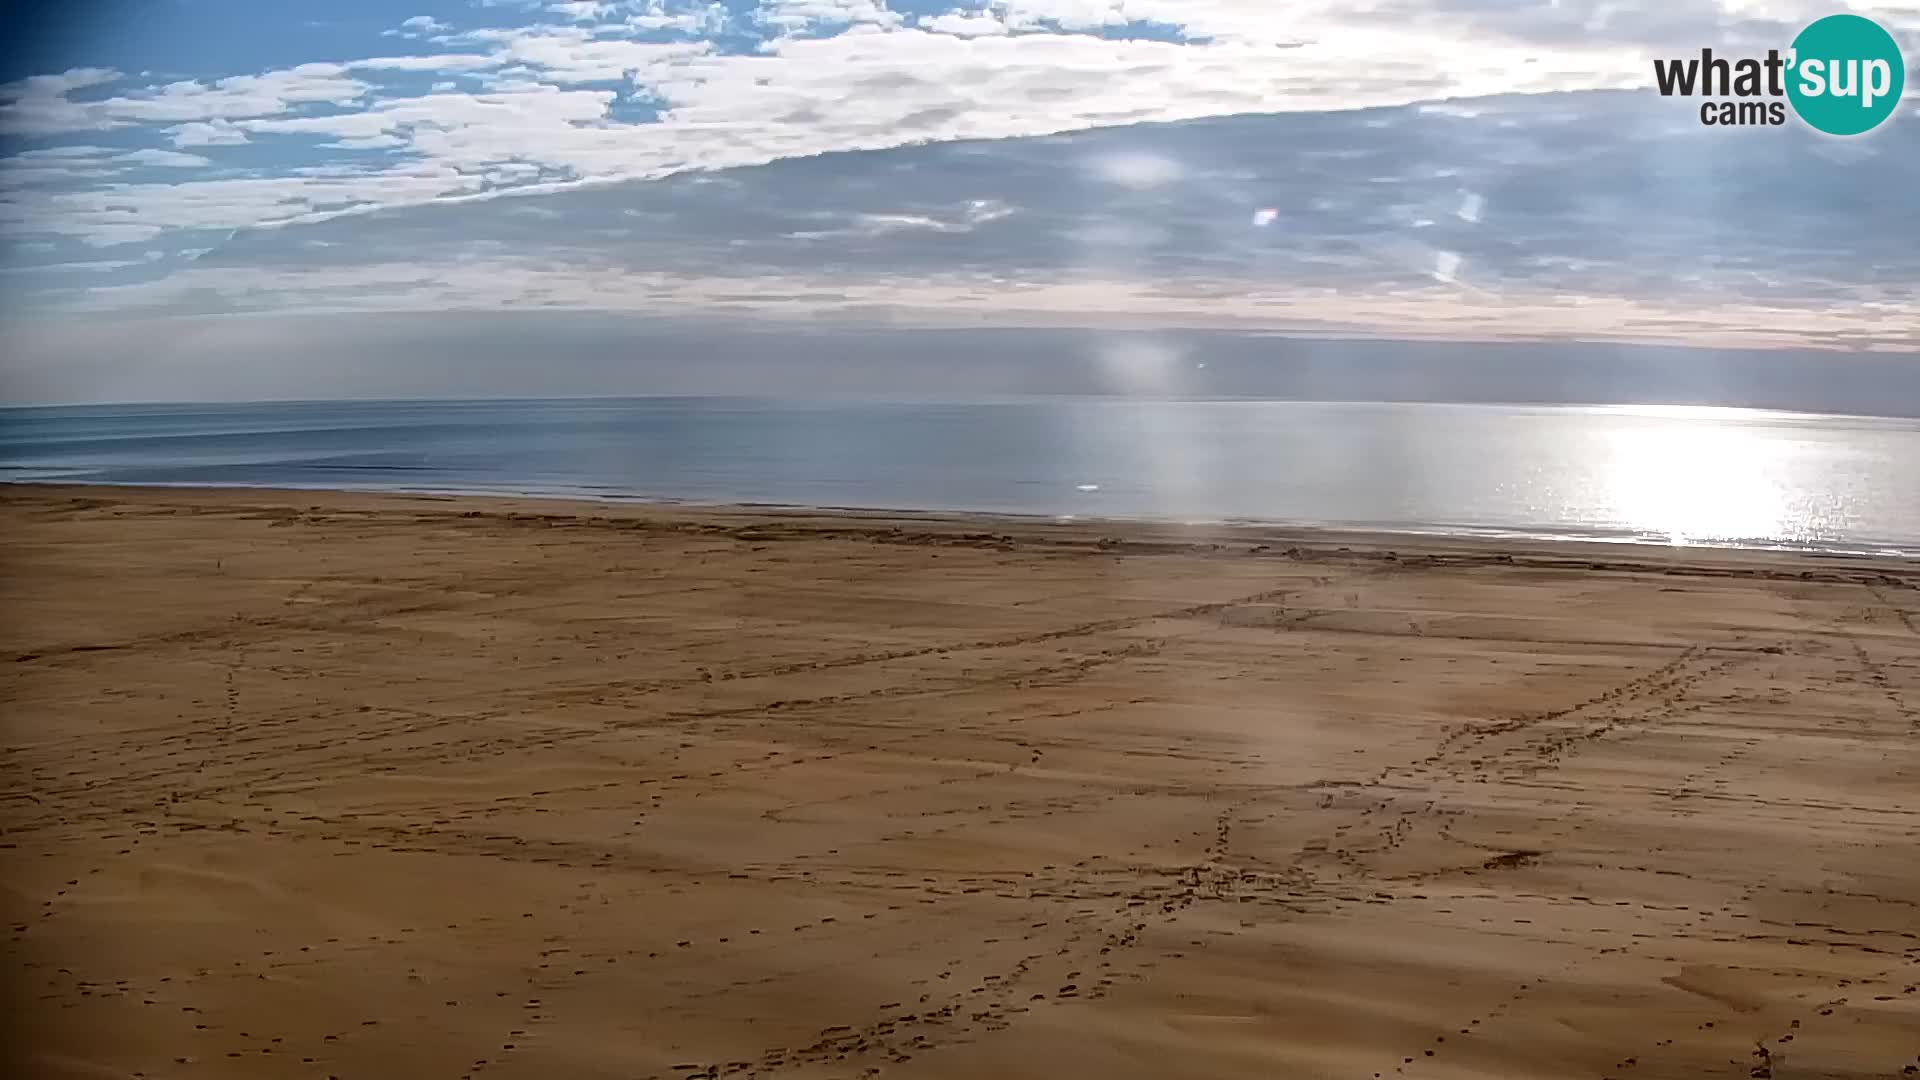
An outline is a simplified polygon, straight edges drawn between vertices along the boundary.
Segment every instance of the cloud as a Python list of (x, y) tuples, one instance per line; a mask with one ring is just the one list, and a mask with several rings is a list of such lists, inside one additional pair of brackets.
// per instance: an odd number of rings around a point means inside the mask
[[(523, 184), (604, 182), (759, 164), (789, 157), (935, 141), (1032, 137), (1105, 126), (1242, 113), (1345, 110), (1514, 92), (1535, 93), (1640, 86), (1649, 80), (1645, 48), (1598, 37), (1543, 46), (1497, 31), (1490, 0), (1423, 1), (1392, 19), (1329, 0), (1292, 7), (1282, 20), (1264, 0), (1006, 0), (933, 13), (913, 23), (873, 0), (770, 0), (754, 10), (758, 25), (774, 34), (751, 51), (679, 36), (724, 20), (713, 5), (609, 2), (565, 9), (577, 25), (493, 25), (457, 32), (422, 15), (404, 26), (466, 51), (317, 63), (265, 74), (136, 90), (101, 100), (71, 101), (62, 87), (112, 76), (102, 69), (38, 87), (19, 116), (43, 132), (171, 121), (175, 149), (304, 135), (320, 140), (304, 146), (345, 152), (392, 151), (391, 168), (411, 170), (423, 158), (453, 175), (486, 174), (486, 182), (421, 185), (398, 173), (386, 196), (371, 184), (352, 204), (367, 207), (503, 191), (510, 172)], [(468, 83), (396, 93), (384, 81), (420, 73), (480, 76)], [(223, 227), (297, 219), (300, 200), (269, 203), (267, 216), (249, 221), (222, 214)], [(80, 236), (95, 218), (43, 218), (44, 231)], [(1159, 38), (1100, 34), (1144, 24), (1165, 28)], [(168, 193), (137, 189), (124, 199), (164, 198)], [(576, 88), (599, 97), (557, 97)]]
[(382, 36), (423, 37), (444, 32), (450, 29), (448, 25), (428, 15), (416, 15), (403, 20), (397, 28), (384, 31)]
[(34, 161), (46, 159), (72, 159), (107, 156), (116, 153), (112, 148), (83, 144), (42, 148), (22, 151), (13, 156), (14, 161)]
[[(1845, 344), (1871, 337), (1863, 320), (1911, 321), (1915, 257), (1890, 240), (1917, 231), (1896, 192), (1918, 183), (1912, 140), (1808, 141), (1801, 130), (1703, 133), (1687, 111), (1646, 92), (1654, 50), (1778, 39), (1810, 10), (1802, 0), (1574, 0), (1516, 6), (1507, 0), (1307, 0), (1278, 9), (1268, 0), (1015, 0), (891, 5), (875, 0), (768, 0), (751, 8), (681, 0), (474, 4), (455, 27), (422, 14), (341, 54), (271, 71), (160, 83), (97, 66), (0, 86), (0, 130), (32, 149), (0, 161), (0, 230), (12, 244), (214, 246), (188, 268), (79, 297), (97, 310), (115, 304), (466, 305), (462, 291), (500, 305), (706, 304), (781, 319), (806, 311), (937, 320), (941, 302), (975, 320), (1174, 319), (1204, 324), (1312, 326), (1311, 304), (1328, 304), (1330, 326), (1412, 334), (1499, 333), (1497, 303), (1515, 303), (1517, 331), (1642, 336), (1702, 334)], [(411, 275), (360, 298), (323, 275), (361, 263), (400, 268)], [(1920, 25), (1912, 5), (1871, 9), (1910, 36)], [(1836, 312), (1824, 338), (1807, 312)], [(1556, 316), (1553, 296), (1589, 305)], [(1868, 225), (1865, 206), (1893, 208)]]
[(648, 80), (677, 62), (712, 53), (711, 45), (699, 42), (661, 42), (598, 38), (591, 30), (576, 28), (544, 28), (537, 30), (484, 30), (465, 35), (459, 40), (496, 45), (495, 65), (518, 64), (533, 70), (542, 81), (560, 84), (620, 81), (632, 76), (637, 80)]
[(616, 5), (602, 0), (571, 0), (571, 2), (560, 2), (548, 4), (546, 10), (569, 20), (577, 22), (589, 22), (598, 20), (613, 10)]
[(347, 68), (340, 64), (312, 63), (258, 75), (242, 75), (211, 81), (180, 81), (105, 99), (74, 101), (72, 92), (118, 81), (123, 77), (108, 69), (76, 69), (59, 76), (36, 76), (0, 89), (0, 134), (41, 135), (120, 128), (139, 123), (202, 121), (278, 114), (300, 104), (350, 105), (360, 100), (370, 86), (346, 75)]
[(904, 25), (904, 17), (888, 8), (884, 0), (763, 0), (754, 15), (757, 21), (782, 33), (788, 33), (854, 26), (892, 28)]
[[(1667, 102), (1633, 94), (1493, 98), (1441, 112), (1413, 106), (1357, 112), (1238, 117), (1079, 132), (1040, 139), (929, 145), (789, 160), (751, 168), (476, 202), (395, 208), (278, 229), (243, 231), (172, 278), (78, 297), (94, 310), (288, 310), (427, 310), (556, 306), (637, 314), (713, 311), (754, 319), (883, 319), (891, 323), (1190, 327), (1484, 340), (1553, 338), (1817, 347), (1920, 347), (1920, 322), (1902, 285), (1920, 271), (1906, 238), (1920, 230), (1920, 211), (1905, 207), (1837, 250), (1829, 239), (1847, 232), (1853, 205), (1891, 206), (1885, 194), (1920, 180), (1920, 145), (1888, 143), (1869, 169), (1824, 159), (1820, 137), (1786, 130), (1702, 150), (1696, 130), (1664, 119)], [(343, 198), (377, 181), (349, 170), (326, 178)], [(229, 198), (286, 199), (290, 192), (229, 181)], [(420, 163), (417, 184), (461, 183)]]
[(185, 147), (247, 144), (249, 140), (245, 132), (234, 126), (230, 120), (217, 119), (210, 121), (194, 121), (168, 129), (174, 146)]
[(506, 60), (498, 55), (456, 54), (377, 57), (352, 61), (343, 65), (346, 69), (367, 72), (462, 72), (481, 71), (501, 66)]
[(139, 165), (167, 167), (200, 167), (213, 165), (212, 161), (202, 156), (172, 151), (148, 148), (138, 150), (115, 156), (112, 160)]
[[(378, 103), (369, 110), (328, 115), (241, 121), (239, 126), (248, 133), (329, 135), (344, 138), (364, 138), (381, 135), (403, 136), (426, 154), (458, 164), (462, 170), (480, 170), (502, 162), (530, 157), (541, 140), (603, 117), (614, 92), (599, 90), (567, 90), (542, 83), (491, 94), (436, 93)], [(553, 163), (558, 167), (568, 164), (563, 157)]]
[(0, 84), (0, 134), (29, 136), (75, 131), (103, 129), (116, 126), (114, 122), (71, 100), (69, 95), (75, 91), (110, 84), (123, 78), (119, 72), (108, 68), (74, 68), (60, 74), (32, 76), (12, 83)]
[[(1729, 49), (1752, 43), (1783, 45), (1793, 31), (1832, 9), (1816, 0), (1787, 0), (1766, 4), (1689, 0), (1656, 3), (1627, 0), (1555, 0), (1551, 3), (1514, 3), (1509, 0), (1388, 0), (1362, 5), (1310, 1), (1288, 5), (1282, 17), (1268, 0), (991, 0), (985, 6), (1010, 27), (1021, 30), (1050, 29), (1089, 32), (1144, 25), (1162, 26), (1182, 39), (1197, 42), (1265, 44), (1348, 41), (1391, 62), (1401, 55), (1405, 40), (1422, 38), (1434, 43), (1436, 53), (1471, 42), (1496, 40), (1557, 47), (1625, 44), (1685, 49), (1710, 44)], [(1882, 5), (1884, 14), (1911, 20), (1915, 12), (1895, 4)], [(1866, 12), (1876, 5), (1856, 5)]]
[[(0, 189), (53, 185), (70, 185), (76, 182), (114, 177), (127, 167), (199, 167), (213, 164), (210, 160), (194, 155), (153, 148), (124, 151), (87, 145), (32, 149), (0, 161)], [(0, 222), (5, 220), (4, 212), (0, 212)]]
[(348, 66), (335, 63), (311, 63), (258, 75), (237, 76), (206, 82), (184, 81), (167, 84), (154, 91), (92, 103), (88, 106), (114, 119), (169, 122), (239, 118), (280, 114), (295, 105), (314, 104), (345, 106), (358, 102), (371, 87), (347, 74)]
[[(602, 36), (620, 32), (649, 33), (668, 31), (685, 34), (703, 31), (718, 34), (730, 23), (731, 17), (725, 5), (716, 1), (670, 0), (562, 0), (542, 5), (541, 11), (573, 26), (587, 26)], [(467, 35), (445, 37), (440, 40), (460, 40)]]
[[(97, 248), (144, 241), (174, 230), (231, 230), (257, 221), (322, 214), (394, 200), (424, 202), (440, 195), (485, 190), (487, 173), (464, 174), (442, 166), (419, 165), (359, 171), (347, 166), (293, 176), (223, 178), (184, 183), (120, 183), (109, 188), (25, 193), (12, 201), (0, 202), (0, 230), (16, 235), (69, 235)], [(85, 222), (85, 228), (68, 231), (45, 228), (48, 221)]]
[[(1744, 301), (1708, 308), (1664, 297), (1591, 297), (1576, 305), (1548, 290), (1522, 289), (1479, 299), (1438, 283), (1362, 293), (1303, 283), (1275, 285), (1208, 300), (1186, 298), (1136, 281), (1096, 279), (1033, 284), (1015, 292), (962, 276), (935, 276), (909, 280), (877, 275), (848, 276), (825, 282), (809, 276), (761, 275), (749, 281), (656, 271), (637, 273), (503, 255), (451, 264), (373, 263), (327, 269), (257, 271), (196, 265), (164, 281), (87, 288), (87, 321), (172, 319), (252, 316), (281, 320), (347, 315), (360, 319), (416, 315), (454, 324), (462, 318), (565, 311), (579, 318), (690, 318), (792, 335), (810, 326), (852, 331), (879, 326), (935, 331), (987, 326), (1034, 331), (1074, 329), (1111, 335), (1137, 332), (1379, 339), (1384, 322), (1396, 326), (1392, 340), (1493, 343), (1574, 341), (1769, 349), (1836, 346), (1920, 355), (1920, 336), (1865, 311)], [(1139, 356), (1113, 374), (1138, 382), (1154, 371)], [(456, 376), (448, 387), (470, 387)], [(949, 386), (935, 375), (928, 386)]]
[(1004, 35), (1010, 32), (1009, 27), (992, 12), (970, 12), (956, 10), (937, 15), (920, 17), (916, 25), (927, 31), (965, 37), (990, 36)]
[(976, 227), (999, 221), (1016, 213), (1015, 208), (993, 200), (971, 199), (944, 216), (921, 213), (876, 213), (855, 211), (844, 215), (824, 213), (817, 216), (829, 219), (843, 219), (845, 223), (833, 227), (798, 230), (780, 234), (788, 240), (813, 241), (846, 238), (873, 239), (896, 233), (922, 232), (944, 234), (960, 234), (972, 232)]
[(126, 269), (145, 265), (152, 260), (142, 259), (94, 260), (28, 265), (12, 265), (0, 266), (0, 273), (41, 275), (48, 274), (93, 273)]
[[(992, 5), (1008, 24), (1029, 29), (1045, 25), (1072, 31), (1096, 30), (1142, 21), (1169, 22), (1155, 5), (1121, 0), (1003, 0)], [(1186, 17), (1177, 17), (1170, 25), (1179, 25)], [(1222, 6), (1201, 4), (1202, 8)]]

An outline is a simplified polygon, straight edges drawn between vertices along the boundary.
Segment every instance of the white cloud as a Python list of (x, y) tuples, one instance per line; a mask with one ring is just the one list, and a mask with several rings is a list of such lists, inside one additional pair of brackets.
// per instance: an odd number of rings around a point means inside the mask
[(568, 23), (586, 25), (603, 34), (623, 29), (631, 31), (719, 32), (728, 22), (730, 17), (724, 5), (715, 1), (703, 5), (681, 0), (672, 5), (682, 10), (670, 11), (665, 0), (559, 0), (543, 6), (544, 11)]
[[(1125, 0), (996, 0), (992, 5), (1012, 27), (1030, 28), (1049, 23), (1064, 29), (1078, 31), (1097, 30), (1138, 21), (1165, 21), (1152, 14), (1156, 5)], [(1216, 9), (1225, 5), (1213, 3), (1194, 6)], [(1273, 19), (1272, 9), (1268, 8), (1268, 19)], [(1191, 11), (1179, 21), (1194, 16)]]
[[(608, 90), (568, 90), (537, 84), (506, 92), (481, 94), (439, 93), (382, 102), (365, 111), (322, 116), (242, 121), (239, 126), (251, 133), (330, 135), (346, 138), (366, 138), (381, 135), (410, 134), (424, 151), (435, 152), (463, 166), (476, 166), (492, 161), (526, 157), (541, 144), (578, 124), (601, 119), (614, 95)], [(518, 141), (519, 151), (506, 149)]]
[(383, 36), (422, 37), (432, 34), (445, 32), (450, 26), (428, 15), (416, 15), (403, 20), (397, 29), (384, 31)]
[[(0, 205), (0, 231), (15, 233), (53, 232), (67, 234), (99, 247), (149, 240), (170, 230), (233, 229), (265, 221), (284, 220), (392, 201), (419, 203), (440, 196), (483, 190), (487, 178), (482, 174), (464, 174), (445, 166), (415, 164), (368, 172), (341, 170), (340, 174), (206, 180), (183, 183), (124, 183), (93, 190), (25, 193)], [(48, 223), (64, 226), (49, 231)]]
[(44, 95), (64, 95), (72, 91), (110, 83), (122, 79), (122, 74), (114, 69), (91, 67), (70, 69), (64, 73), (32, 76), (10, 83), (0, 84), (0, 103), (11, 103), (27, 98)]
[(235, 76), (210, 82), (185, 81), (168, 84), (152, 92), (107, 100), (96, 104), (102, 112), (117, 119), (172, 122), (276, 115), (297, 104), (354, 105), (371, 87), (347, 75), (347, 66), (335, 63), (311, 63), (258, 75)]
[(58, 76), (36, 76), (0, 89), (0, 134), (41, 135), (117, 128), (136, 123), (198, 121), (278, 114), (298, 104), (352, 105), (371, 88), (347, 75), (343, 64), (313, 63), (257, 75), (241, 75), (209, 82), (181, 81), (105, 99), (76, 101), (69, 96), (74, 92), (120, 80), (119, 73), (106, 69), (77, 69)]
[(925, 16), (918, 20), (918, 26), (931, 32), (950, 34), (962, 37), (993, 36), (1003, 35), (1009, 32), (1009, 27), (992, 12), (973, 13), (956, 10), (935, 16)]
[(572, 21), (579, 22), (597, 21), (613, 10), (615, 5), (604, 0), (570, 0), (570, 2), (560, 2), (548, 4), (546, 10)]
[(112, 160), (138, 165), (169, 167), (199, 167), (213, 165), (212, 161), (203, 156), (159, 149), (145, 148), (115, 156)]
[(108, 212), (93, 222), (81, 241), (92, 247), (113, 247), (121, 244), (142, 242), (154, 239), (168, 230), (163, 225), (138, 222), (130, 212)]
[(168, 129), (174, 145), (181, 148), (196, 146), (232, 145), (249, 143), (246, 133), (234, 126), (232, 122), (225, 119), (216, 119), (203, 122), (199, 121), (191, 122)]
[(923, 214), (862, 212), (853, 214), (846, 225), (832, 228), (793, 231), (785, 234), (789, 239), (814, 240), (854, 237), (871, 239), (895, 233), (914, 232), (961, 234), (972, 232), (976, 226), (999, 220), (1015, 213), (1014, 209), (992, 200), (976, 200), (969, 203), (951, 220)]
[(654, 13), (640, 13), (628, 15), (620, 21), (620, 25), (630, 30), (647, 31), (657, 31), (668, 30), (689, 33), (703, 30), (713, 33), (719, 33), (729, 22), (729, 15), (722, 5), (714, 3), (708, 5), (704, 10), (673, 15)]
[(117, 124), (69, 98), (72, 92), (116, 82), (123, 76), (116, 70), (105, 68), (75, 68), (60, 74), (32, 76), (19, 81), (0, 85), (0, 134), (39, 135), (73, 131), (106, 129)]
[(15, 160), (32, 161), (42, 159), (69, 159), (107, 156), (118, 152), (111, 148), (91, 145), (67, 145), (23, 151), (13, 156)]
[(883, 0), (763, 0), (754, 16), (761, 24), (789, 33), (816, 29), (853, 26), (898, 27), (904, 24), (904, 17), (888, 8)]
[[(118, 151), (105, 147), (77, 145), (28, 151), (0, 161), (0, 186), (15, 188), (52, 184), (71, 187), (77, 181), (109, 179), (128, 167), (200, 167), (214, 164), (204, 157), (156, 148), (144, 148), (132, 151)], [(0, 210), (0, 221), (6, 221), (5, 212)]]
[(520, 63), (535, 72), (543, 80), (559, 84), (622, 80), (631, 75), (644, 81), (679, 61), (712, 53), (712, 47), (704, 42), (658, 42), (597, 38), (590, 30), (575, 28), (545, 28), (535, 30), (481, 31), (467, 36), (470, 40), (495, 42), (499, 63)]
[(464, 72), (485, 70), (500, 66), (503, 60), (497, 56), (470, 54), (440, 54), (415, 56), (381, 57), (352, 61), (342, 66), (348, 69), (358, 71)]
[(56, 185), (69, 186), (79, 181), (111, 178), (116, 171), (115, 167), (103, 164), (99, 159), (17, 158), (0, 160), (0, 192), (8, 193), (8, 198), (0, 200), (0, 215), (6, 203), (27, 197), (18, 193), (18, 189), (42, 185)]
[(107, 272), (146, 265), (150, 260), (144, 259), (89, 260), (60, 263), (31, 265), (10, 265), (0, 266), (0, 273), (20, 275), (28, 275)]

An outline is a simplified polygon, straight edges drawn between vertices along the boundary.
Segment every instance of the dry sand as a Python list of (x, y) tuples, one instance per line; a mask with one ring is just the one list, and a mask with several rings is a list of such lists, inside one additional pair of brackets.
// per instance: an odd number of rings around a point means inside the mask
[(6, 790), (3, 872), (18, 1076), (406, 1077), (1794, 1078), (1899, 1077), (1920, 1062), (1920, 567), (1892, 562), (1618, 547), (1509, 549), (1377, 538), (328, 494), (17, 489), (0, 494)]

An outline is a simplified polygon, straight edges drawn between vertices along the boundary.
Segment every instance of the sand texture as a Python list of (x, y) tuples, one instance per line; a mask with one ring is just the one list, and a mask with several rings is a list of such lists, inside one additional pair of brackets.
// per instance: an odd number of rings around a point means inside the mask
[(0, 851), (13, 1077), (1163, 1078), (1887, 1078), (1920, 1069), (1920, 566), (1889, 561), (1617, 547), (1507, 547), (1362, 536), (307, 493), (21, 488), (0, 490), (0, 673), (7, 775)]

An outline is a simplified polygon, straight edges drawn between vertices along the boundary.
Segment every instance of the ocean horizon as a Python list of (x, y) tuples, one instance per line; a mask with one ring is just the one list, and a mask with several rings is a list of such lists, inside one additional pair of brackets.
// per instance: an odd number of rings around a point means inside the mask
[(1919, 420), (1694, 406), (1538, 405), (1081, 398), (971, 400), (655, 397), (20, 406), (0, 409), (0, 479), (5, 482), (348, 490), (1195, 522), (1234, 522), (1394, 532), (1800, 549), (1903, 555), (1920, 553)]

